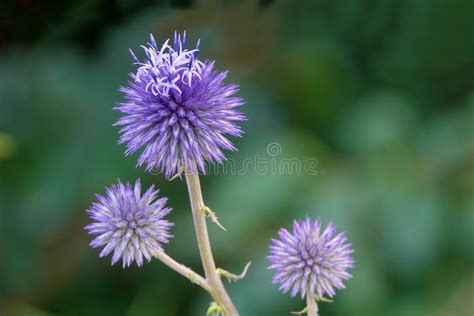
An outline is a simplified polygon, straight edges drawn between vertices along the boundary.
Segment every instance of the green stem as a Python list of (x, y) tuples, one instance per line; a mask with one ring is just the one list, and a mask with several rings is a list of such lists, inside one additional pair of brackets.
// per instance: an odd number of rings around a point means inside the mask
[[(239, 316), (239, 313), (225, 289), (221, 279), (218, 274), (214, 260), (209, 239), (205, 215), (201, 211), (205, 205), (203, 200), (199, 178), (198, 174), (193, 174), (188, 171), (185, 172), (187, 186), (189, 194), (199, 251), (205, 274), (206, 281), (210, 288), (210, 294), (216, 302), (223, 310), (225, 316)], [(198, 170), (195, 164), (194, 165), (194, 170)]]
[(166, 252), (158, 251), (155, 254), (159, 260), (169, 267), (183, 276), (187, 278), (192, 282), (200, 286), (204, 289), (209, 292), (211, 290), (207, 282), (203, 277), (184, 265), (176, 261), (165, 253)]
[(318, 306), (316, 300), (313, 295), (310, 294), (310, 291), (307, 291), (306, 297), (307, 303), (307, 316), (318, 316)]

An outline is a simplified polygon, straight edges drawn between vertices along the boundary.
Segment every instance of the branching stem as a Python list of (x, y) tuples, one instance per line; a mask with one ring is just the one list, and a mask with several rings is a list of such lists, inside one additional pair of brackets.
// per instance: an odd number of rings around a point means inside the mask
[[(218, 305), (222, 308), (225, 316), (239, 316), (239, 313), (233, 303), (225, 289), (217, 271), (210, 244), (207, 227), (205, 214), (201, 211), (205, 205), (203, 200), (199, 178), (198, 174), (193, 174), (189, 172), (185, 172), (186, 179), (190, 200), (195, 229), (197, 238), (198, 246), (205, 274), (206, 281), (210, 288), (209, 292)], [(194, 165), (194, 170), (198, 170), (195, 164)]]
[(155, 254), (159, 260), (169, 267), (183, 276), (187, 278), (192, 282), (200, 286), (207, 291), (210, 292), (211, 290), (208, 283), (205, 278), (200, 275), (189, 268), (177, 262), (165, 253), (160, 251)]

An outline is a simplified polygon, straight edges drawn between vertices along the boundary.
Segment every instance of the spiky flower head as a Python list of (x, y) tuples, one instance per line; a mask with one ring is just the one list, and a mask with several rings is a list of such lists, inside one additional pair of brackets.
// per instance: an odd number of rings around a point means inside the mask
[(112, 265), (122, 258), (123, 267), (128, 267), (134, 260), (139, 267), (143, 264), (143, 257), (150, 261), (158, 252), (163, 251), (162, 244), (168, 243), (169, 239), (173, 237), (169, 231), (174, 224), (163, 218), (171, 211), (171, 208), (164, 208), (168, 198), (157, 199), (158, 191), (152, 185), (142, 196), (140, 180), (137, 180), (133, 188), (131, 184), (119, 182), (106, 189), (106, 196), (96, 195), (98, 202), (93, 203), (87, 211), (93, 222), (85, 227), (89, 234), (98, 235), (90, 244), (93, 248), (105, 246), (101, 252), (100, 257), (106, 256), (113, 251)]
[[(245, 116), (236, 110), (245, 102), (234, 94), (239, 90), (237, 85), (224, 83), (227, 73), (214, 70), (214, 62), (198, 60), (199, 40), (194, 49), (187, 49), (185, 32), (182, 37), (176, 33), (172, 44), (167, 40), (160, 48), (151, 34), (149, 43), (143, 47), (145, 54), (145, 59), (141, 61), (130, 51), (137, 67), (137, 71), (130, 74), (131, 79), (126, 87), (120, 89), (124, 95), (125, 101), (117, 104), (115, 108), (124, 115), (115, 124), (122, 126), (119, 143), (127, 143), (126, 155), (130, 154), (142, 149), (138, 162), (139, 167), (145, 163), (147, 171), (157, 170), (164, 173), (168, 179), (184, 170), (194, 173), (198, 171), (205, 172), (205, 163), (221, 163), (225, 158), (222, 150), (236, 150), (225, 135), (240, 136), (242, 132), (235, 122), (245, 120)], [(197, 171), (194, 162), (197, 164)]]
[(273, 284), (280, 284), (280, 290), (286, 293), (291, 290), (292, 298), (299, 293), (303, 299), (307, 295), (323, 297), (325, 296), (334, 297), (336, 288), (340, 289), (345, 288), (343, 280), (353, 277), (346, 271), (355, 264), (351, 255), (353, 251), (351, 244), (347, 243), (344, 232), (335, 235), (335, 226), (331, 222), (323, 232), (320, 219), (313, 222), (308, 216), (305, 220), (294, 221), (292, 233), (283, 228), (278, 231), (280, 239), (272, 239), (268, 259), (271, 264), (268, 268), (276, 271), (273, 280)]

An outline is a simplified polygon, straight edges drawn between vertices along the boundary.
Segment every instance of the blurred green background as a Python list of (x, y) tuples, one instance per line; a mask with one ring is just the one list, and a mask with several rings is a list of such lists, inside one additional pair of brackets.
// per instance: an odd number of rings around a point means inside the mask
[(121, 98), (118, 87), (125, 84), (132, 69), (129, 47), (137, 52), (151, 31), (161, 42), (176, 30), (187, 30), (191, 41), (202, 39), (202, 56), (217, 60), (218, 69), (230, 69), (230, 81), (239, 82), (248, 120), (243, 125), (246, 135), (234, 141), (240, 152), (227, 155), (239, 164), (249, 157), (268, 157), (267, 144), (277, 142), (282, 150), (276, 158), (317, 159), (317, 174), (262, 174), (251, 168), (243, 174), (233, 175), (216, 172), (202, 179), (205, 199), (228, 229), (227, 234), (211, 225), (210, 231), (217, 262), (222, 267), (237, 273), (249, 259), (254, 262), (246, 279), (227, 286), (243, 316), (287, 315), (304, 307), (304, 302), (281, 293), (272, 284), (265, 257), (270, 239), (280, 227), (290, 227), (292, 219), (309, 215), (336, 222), (339, 230), (345, 230), (355, 249), (356, 268), (346, 290), (339, 292), (333, 304), (321, 304), (321, 315), (474, 315), (474, 121), (474, 2), (470, 0), (344, 0), (258, 1), (38, 0), (7, 1), (0, 3), (0, 314), (6, 316), (86, 315), (143, 316), (204, 315), (210, 300), (206, 293), (155, 260), (141, 268), (110, 267), (110, 258), (98, 258), (99, 251), (88, 247), (89, 237), (83, 229), (88, 221), (85, 211), (95, 199), (94, 194), (117, 180), (133, 181), (139, 176), (146, 185), (157, 184), (174, 209), (169, 218), (177, 223), (173, 230), (175, 237), (166, 249), (173, 257), (201, 272), (185, 185), (180, 179), (169, 182), (161, 175), (146, 174), (142, 168), (134, 168), (137, 156), (123, 157), (124, 146), (117, 145), (118, 129), (111, 126), (120, 115), (111, 109)]

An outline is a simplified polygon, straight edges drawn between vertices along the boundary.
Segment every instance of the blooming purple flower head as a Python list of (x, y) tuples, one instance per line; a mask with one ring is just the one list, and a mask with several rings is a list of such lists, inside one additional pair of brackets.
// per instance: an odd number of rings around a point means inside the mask
[(343, 280), (353, 277), (346, 271), (353, 266), (354, 262), (351, 255), (353, 251), (351, 244), (348, 243), (344, 233), (335, 235), (335, 227), (331, 222), (322, 233), (321, 228), (321, 223), (319, 219), (314, 222), (308, 217), (303, 221), (294, 221), (292, 233), (285, 229), (279, 229), (279, 239), (272, 239), (268, 258), (271, 264), (268, 269), (275, 269), (273, 283), (281, 285), (279, 289), (286, 293), (291, 290), (292, 298), (299, 293), (303, 299), (307, 295), (323, 297), (327, 295), (331, 297), (335, 295), (335, 288), (344, 289)]
[(98, 202), (94, 203), (87, 211), (94, 222), (85, 227), (89, 234), (98, 235), (90, 244), (93, 248), (105, 246), (99, 257), (106, 256), (113, 251), (112, 266), (122, 257), (123, 267), (129, 266), (134, 261), (141, 267), (144, 257), (149, 261), (158, 252), (163, 250), (161, 244), (167, 243), (172, 236), (169, 231), (174, 224), (163, 218), (171, 211), (171, 208), (164, 208), (168, 198), (155, 199), (159, 191), (152, 186), (141, 196), (141, 181), (137, 180), (134, 187), (128, 183), (124, 184), (119, 182), (106, 189), (107, 196), (96, 195)]
[[(199, 50), (199, 40), (194, 49), (186, 49), (186, 32), (182, 37), (175, 32), (174, 41), (171, 45), (168, 40), (159, 48), (151, 34), (148, 46), (142, 46), (146, 56), (142, 62), (130, 51), (137, 67), (136, 72), (130, 74), (131, 78), (127, 87), (120, 88), (125, 97), (125, 101), (117, 104), (116, 109), (124, 114), (115, 124), (122, 126), (120, 143), (127, 143), (126, 155), (143, 149), (138, 161), (139, 166), (146, 164), (147, 172), (156, 169), (164, 173), (168, 179), (186, 169), (194, 174), (198, 171), (205, 172), (205, 162), (220, 163), (226, 159), (222, 150), (235, 150), (235, 147), (224, 135), (240, 136), (242, 131), (234, 122), (245, 120), (245, 116), (236, 110), (245, 102), (240, 98), (233, 95), (239, 90), (237, 85), (224, 83), (227, 73), (214, 70), (214, 62), (208, 61), (201, 62), (197, 57)], [(197, 171), (194, 162), (197, 164)]]

